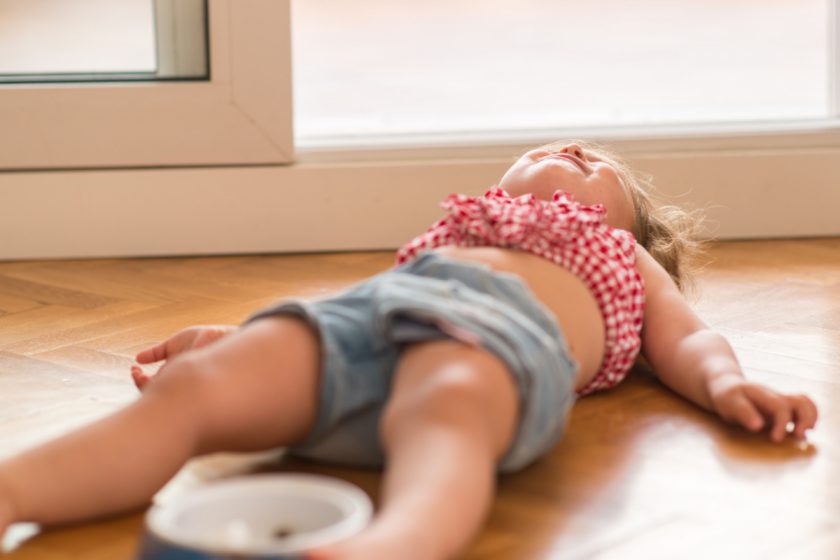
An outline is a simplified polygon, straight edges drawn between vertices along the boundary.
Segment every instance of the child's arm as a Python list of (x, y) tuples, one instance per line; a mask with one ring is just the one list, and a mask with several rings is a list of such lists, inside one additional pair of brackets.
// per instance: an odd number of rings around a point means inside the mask
[(731, 347), (724, 337), (708, 328), (691, 309), (666, 271), (640, 246), (637, 251), (638, 268), (644, 279), (646, 296), (642, 342), (643, 353), (661, 382), (679, 394), (708, 410), (715, 412), (728, 422), (739, 424), (752, 431), (758, 431), (768, 425), (772, 440), (779, 442), (784, 439), (789, 421), (795, 423), (794, 436), (804, 439), (806, 430), (814, 427), (817, 417), (816, 405), (806, 396), (781, 394), (769, 388), (746, 380)]

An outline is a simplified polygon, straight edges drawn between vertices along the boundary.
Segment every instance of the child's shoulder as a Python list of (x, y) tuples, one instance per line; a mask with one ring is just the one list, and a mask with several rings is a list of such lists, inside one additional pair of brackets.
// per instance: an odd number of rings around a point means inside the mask
[(657, 294), (666, 294), (679, 295), (680, 291), (669, 274), (643, 246), (636, 242), (635, 250), (636, 258), (636, 267), (644, 282), (646, 297), (649, 301), (655, 298)]

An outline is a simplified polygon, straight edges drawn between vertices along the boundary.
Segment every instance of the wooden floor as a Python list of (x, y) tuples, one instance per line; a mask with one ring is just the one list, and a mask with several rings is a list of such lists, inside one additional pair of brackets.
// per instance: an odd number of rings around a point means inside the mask
[[(712, 261), (700, 275), (697, 305), (705, 319), (729, 336), (749, 376), (780, 389), (809, 392), (820, 408), (821, 418), (807, 445), (788, 441), (780, 446), (725, 425), (667, 392), (648, 374), (639, 371), (615, 391), (582, 399), (573, 411), (567, 435), (551, 454), (522, 473), (500, 479), (499, 496), (485, 528), (466, 556), (469, 560), (510, 559), (707, 559), (840, 559), (840, 321), (840, 239), (729, 243), (712, 247)], [(137, 397), (127, 375), (133, 353), (190, 323), (238, 322), (252, 310), (281, 296), (324, 294), (391, 265), (391, 255), (382, 253), (297, 256), (0, 263), (0, 456), (6, 456), (111, 411)], [(116, 559), (131, 558), (143, 518), (141, 514), (23, 537), (29, 527), (17, 525), (5, 544), (16, 548), (8, 559)], [(248, 469), (306, 471), (333, 474), (358, 484), (377, 499), (378, 472), (337, 469), (269, 457), (214, 456), (188, 466), (162, 494), (163, 500), (204, 481)]]

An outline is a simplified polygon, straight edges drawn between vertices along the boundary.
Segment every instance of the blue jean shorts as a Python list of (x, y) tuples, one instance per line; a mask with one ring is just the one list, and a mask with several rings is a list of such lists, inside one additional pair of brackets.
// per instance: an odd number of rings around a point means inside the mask
[(516, 275), (495, 271), (483, 264), (450, 259), (429, 251), (411, 262), (380, 274), (325, 299), (285, 301), (254, 314), (247, 322), (267, 317), (292, 316), (305, 320), (320, 336), (322, 359), (319, 409), (314, 428), (305, 441), (289, 449), (292, 454), (314, 460), (353, 466), (376, 467), (384, 464), (384, 453), (378, 437), (379, 421), (390, 390), (393, 374), (402, 350), (409, 344), (438, 339), (455, 339), (484, 348), (505, 363), (518, 388), (519, 414), (516, 437), (497, 466), (500, 472), (517, 472), (549, 451), (559, 441), (575, 397), (574, 386), (577, 368), (555, 319)]

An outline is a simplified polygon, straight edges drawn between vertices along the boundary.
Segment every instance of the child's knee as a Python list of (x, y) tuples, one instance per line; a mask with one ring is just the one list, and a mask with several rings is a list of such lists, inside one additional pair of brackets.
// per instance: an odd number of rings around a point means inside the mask
[[(513, 433), (518, 403), (516, 388), (510, 373), (502, 362), (485, 351), (455, 343), (432, 343), (423, 348), (413, 349), (406, 355), (395, 373), (394, 389), (384, 411), (380, 426), (382, 440), (386, 443), (411, 426), (421, 423), (455, 427), (459, 426), (486, 432), (495, 449), (505, 446)], [(431, 348), (438, 344), (451, 344), (451, 351), (441, 347)]]

